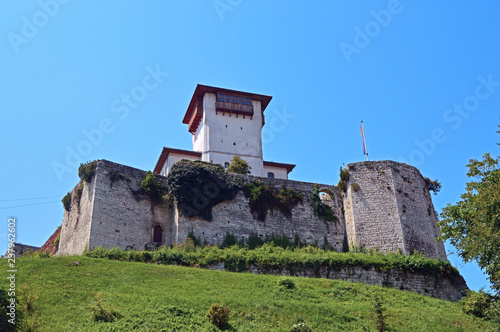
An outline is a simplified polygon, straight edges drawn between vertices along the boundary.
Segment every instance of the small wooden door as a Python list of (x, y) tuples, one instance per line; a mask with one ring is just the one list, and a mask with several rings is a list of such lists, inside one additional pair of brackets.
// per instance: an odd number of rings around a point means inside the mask
[(160, 243), (162, 243), (162, 230), (160, 226), (158, 225), (157, 224), (154, 228), (153, 237), (153, 242)]

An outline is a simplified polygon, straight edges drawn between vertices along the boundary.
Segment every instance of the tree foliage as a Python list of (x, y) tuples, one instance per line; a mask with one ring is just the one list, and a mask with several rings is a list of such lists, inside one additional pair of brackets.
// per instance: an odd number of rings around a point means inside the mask
[(251, 168), (246, 161), (241, 158), (238, 156), (234, 156), (231, 161), (230, 165), (228, 166), (227, 171), (231, 173), (242, 174), (250, 174), (250, 170)]
[(438, 224), (441, 230), (440, 240), (450, 240), (451, 244), (456, 248), (460, 257), (466, 262), (477, 261), (478, 265), (487, 273), (495, 291), (500, 295), (500, 175), (499, 158), (493, 159), (490, 154), (485, 153), (482, 160), (471, 159), (467, 166), (469, 170), (467, 176), (472, 180), (466, 184), (466, 192), (461, 195), (462, 200), (453, 205), (449, 204), (442, 210), (441, 220)]

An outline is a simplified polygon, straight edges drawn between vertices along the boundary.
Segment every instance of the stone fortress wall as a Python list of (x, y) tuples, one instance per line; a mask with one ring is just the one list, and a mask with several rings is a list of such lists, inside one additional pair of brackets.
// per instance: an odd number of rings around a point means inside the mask
[[(159, 225), (162, 230), (162, 243), (168, 245), (184, 242), (189, 232), (193, 232), (196, 237), (209, 244), (217, 244), (222, 242), (226, 234), (230, 233), (243, 240), (254, 234), (264, 237), (271, 234), (288, 236), (291, 240), (296, 234), (306, 243), (323, 245), (326, 239), (335, 250), (341, 251), (345, 235), (349, 246), (363, 246), (367, 248), (377, 248), (384, 252), (401, 250), (406, 254), (411, 254), (415, 250), (422, 252), (425, 256), (447, 260), (442, 242), (435, 242), (437, 219), (429, 192), (421, 173), (414, 167), (390, 161), (356, 163), (346, 165), (350, 175), (345, 195), (336, 186), (317, 184), (321, 192), (328, 194), (330, 200), (326, 201), (333, 209), (339, 220), (337, 223), (323, 221), (315, 215), (309, 198), (316, 184), (289, 180), (242, 176), (248, 181), (257, 179), (277, 188), (285, 186), (303, 194), (304, 202), (292, 209), (292, 218), (287, 218), (278, 211), (269, 212), (264, 222), (255, 220), (250, 210), (247, 198), (240, 191), (233, 200), (224, 201), (213, 208), (213, 221), (207, 221), (199, 217), (187, 217), (180, 214), (175, 206), (152, 204), (149, 199), (133, 194), (139, 189), (146, 171), (102, 160), (97, 165), (95, 175), (90, 183), (83, 182), (83, 191), (79, 205), (74, 198), (70, 212), (65, 212), (62, 227), (59, 254), (80, 254), (97, 246), (142, 249), (153, 241), (153, 229)], [(157, 180), (166, 185), (166, 177), (156, 175)]]
[(429, 257), (447, 260), (446, 253), (442, 241), (436, 243), (435, 239), (438, 235), (438, 230), (435, 226), (438, 220), (427, 185), (420, 172), (414, 167), (392, 161), (382, 161), (378, 162), (360, 162), (347, 165), (346, 168), (349, 172), (349, 180), (347, 184), (347, 192), (344, 199), (346, 230), (349, 244), (362, 245), (369, 248), (378, 248), (383, 251), (396, 251), (400, 248), (406, 255), (411, 254), (416, 250)]
[[(188, 217), (181, 215), (174, 204), (153, 204), (147, 196), (137, 194), (146, 172), (138, 169), (100, 159), (91, 183), (84, 182), (80, 203), (74, 197), (78, 184), (71, 193), (73, 197), (70, 212), (65, 211), (57, 255), (79, 255), (98, 246), (142, 250), (152, 245), (155, 227), (161, 227), (161, 242), (166, 245), (184, 242), (191, 231), (202, 242), (210, 244), (220, 244), (227, 233), (231, 233), (239, 240), (245, 240), (253, 233), (263, 238), (267, 235), (287, 235), (292, 241), (296, 234), (305, 242), (322, 246), (326, 240), (337, 251), (341, 251), (345, 240), (349, 246), (362, 246), (387, 252), (400, 250), (407, 255), (416, 250), (429, 257), (447, 260), (443, 242), (435, 242), (437, 218), (425, 180), (416, 168), (392, 161), (362, 162), (346, 165), (349, 175), (345, 194), (337, 186), (318, 184), (320, 192), (328, 194), (329, 200), (323, 201), (330, 205), (338, 218), (336, 223), (323, 221), (314, 215), (310, 197), (316, 184), (289, 180), (242, 176), (247, 181), (258, 180), (277, 188), (285, 186), (303, 194), (303, 202), (292, 209), (292, 216), (287, 218), (278, 211), (268, 212), (265, 222), (254, 219), (249, 207), (248, 200), (241, 191), (233, 199), (217, 204), (212, 211), (213, 221), (208, 221), (198, 217)], [(383, 285), (388, 281), (395, 287), (450, 300), (459, 300), (461, 290), (467, 288), (462, 278), (451, 280), (437, 276), (430, 278), (421, 275), (407, 276), (393, 270), (386, 274), (375, 271), (365, 271), (361, 269), (352, 276), (352, 271), (325, 272), (325, 277)], [(165, 185), (168, 178), (155, 174), (156, 179)]]

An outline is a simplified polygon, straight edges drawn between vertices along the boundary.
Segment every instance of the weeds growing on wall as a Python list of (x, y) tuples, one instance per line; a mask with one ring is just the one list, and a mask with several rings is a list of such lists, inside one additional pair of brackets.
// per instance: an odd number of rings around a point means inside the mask
[(95, 172), (97, 164), (97, 160), (95, 160), (91, 162), (90, 161), (85, 163), (80, 164), (78, 171), (78, 174), (80, 178), (81, 179), (88, 183), (90, 183), (92, 179), (95, 174)]
[(115, 170), (113, 170), (108, 174), (110, 181), (110, 187), (112, 187), (114, 183), (122, 180), (126, 180), (130, 182), (130, 180), (125, 178), (125, 176), (121, 173)]
[(270, 186), (269, 184), (266, 185), (259, 181), (252, 181), (249, 183), (245, 183), (243, 187), (243, 191), (249, 202), (250, 209), (256, 219), (264, 222), (269, 211), (279, 210), (285, 217), (290, 218), (292, 214), (291, 212), (294, 207), (303, 202), (303, 195), (293, 190), (283, 187), (279, 190)]
[(57, 252), (58, 248), (60, 241), (60, 237), (61, 233), (60, 231), (62, 226), (59, 226), (58, 228), (59, 232), (56, 238), (53, 243), (53, 244), (56, 249)]
[(69, 192), (63, 197), (62, 202), (65, 210), (69, 212), (71, 207), (71, 195)]
[(432, 191), (434, 195), (438, 195), (437, 194), (441, 189), (442, 185), (441, 184), (437, 179), (435, 180), (431, 180), (430, 178), (426, 177), (424, 177), (424, 179), (426, 187), (430, 193)]
[(348, 191), (347, 190), (347, 183), (349, 180), (350, 176), (349, 171), (348, 169), (343, 169), (341, 166), (340, 169), (340, 179), (338, 185), (337, 185), (340, 190), (344, 192)]
[(228, 175), (221, 165), (200, 161), (191, 161), (183, 159), (174, 165), (168, 175), (167, 182), (170, 194), (172, 194), (180, 212), (187, 217), (199, 216), (207, 220), (212, 220), (212, 208), (219, 203), (232, 199), (241, 185), (236, 178)]
[(160, 182), (156, 180), (154, 175), (151, 171), (146, 172), (146, 176), (142, 179), (141, 183), (141, 187), (146, 195), (150, 197), (150, 198), (154, 204), (158, 204), (162, 202), (163, 196), (167, 189), (163, 187)]
[(78, 211), (80, 210), (81, 196), (82, 198), (83, 188), (83, 184), (82, 179), (77, 186), (74, 193), (74, 198), (77, 203)]
[(313, 208), (314, 211), (314, 215), (320, 218), (325, 221), (338, 222), (338, 218), (330, 206), (322, 202), (320, 197), (319, 194), (319, 189), (317, 185), (315, 185), (314, 188), (313, 192), (311, 194), (311, 204)]

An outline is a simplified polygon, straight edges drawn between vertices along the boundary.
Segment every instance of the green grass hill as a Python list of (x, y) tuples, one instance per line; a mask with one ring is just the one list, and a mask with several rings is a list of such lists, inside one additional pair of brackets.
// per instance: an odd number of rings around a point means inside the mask
[[(229, 323), (225, 330), (234, 331), (376, 331), (381, 322), (386, 324), (386, 331), (484, 331), (493, 330), (492, 323), (464, 314), (458, 304), (398, 290), (341, 281), (322, 279), (310, 279), (204, 270), (200, 268), (118, 261), (80, 256), (69, 257), (33, 258), (23, 257), (16, 260), (17, 273), (16, 288), (23, 296), (18, 307), (28, 311), (24, 316), (24, 329), (41, 331), (219, 331), (206, 316), (212, 304), (220, 303), (229, 309)], [(8, 280), (1, 277), (0, 285), (3, 290), (8, 289)], [(7, 263), (5, 258), (2, 269), (7, 270)], [(106, 317), (113, 321), (105, 323)]]

